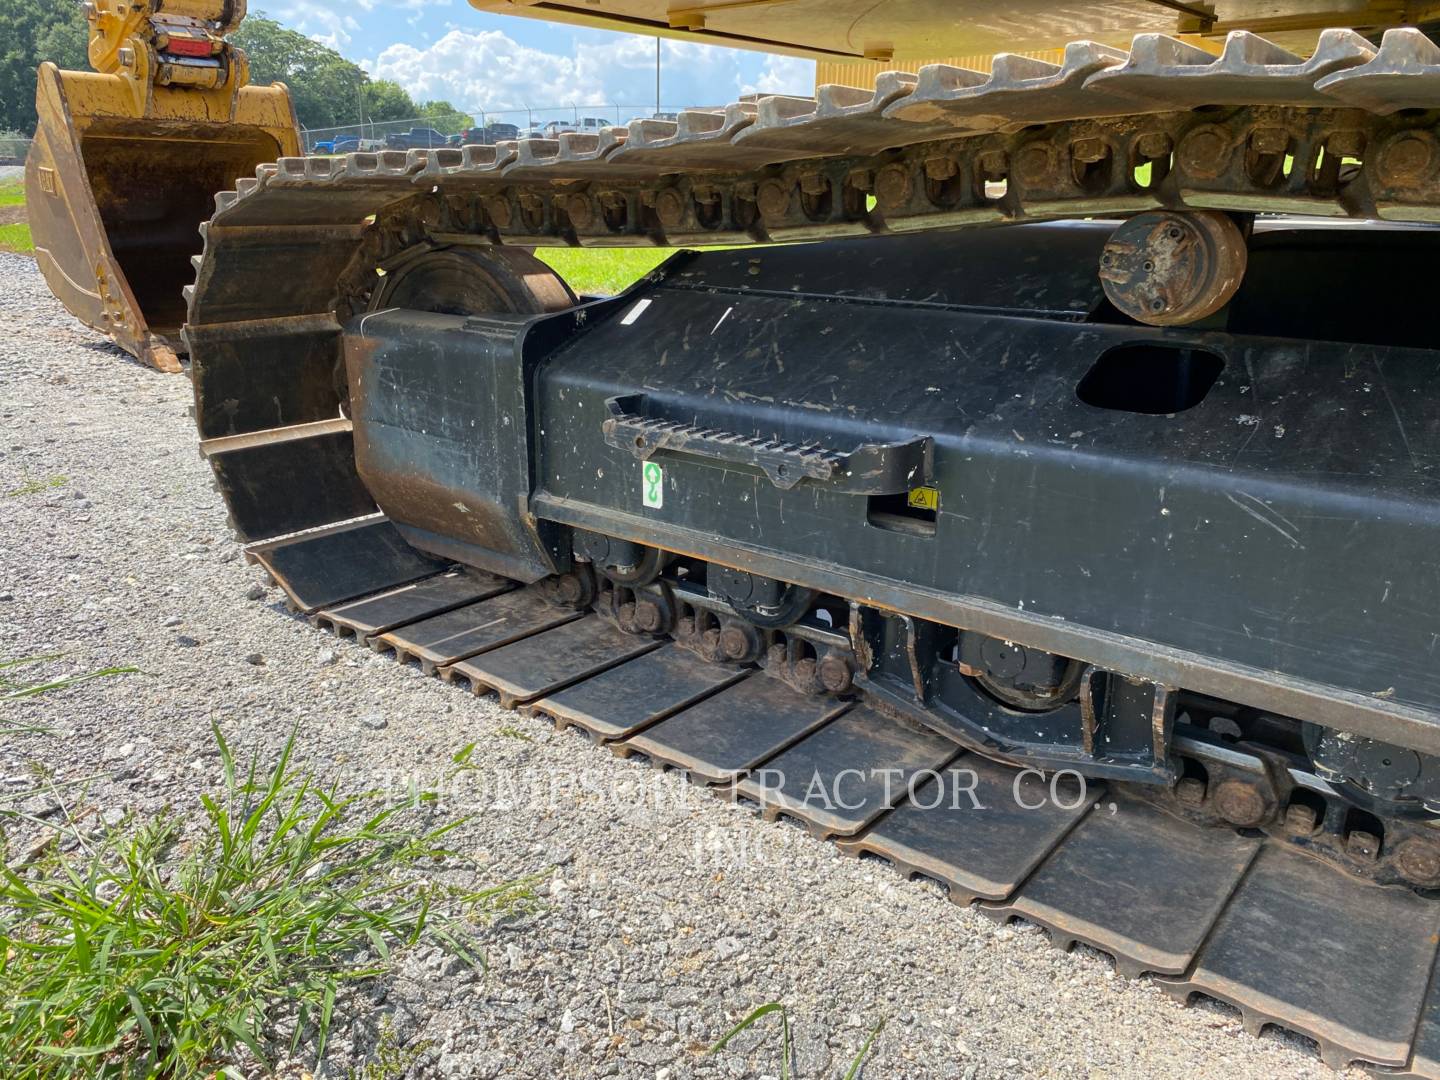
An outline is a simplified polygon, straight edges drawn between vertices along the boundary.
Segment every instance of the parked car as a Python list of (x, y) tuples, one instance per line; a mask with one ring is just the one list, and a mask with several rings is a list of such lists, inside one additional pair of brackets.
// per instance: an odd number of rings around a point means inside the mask
[(351, 153), (361, 149), (359, 137), (355, 135), (344, 134), (334, 136), (330, 139), (317, 141), (312, 148), (313, 153), (322, 155)]
[(463, 130), (459, 135), (460, 145), (493, 145), (499, 142), (517, 140), (520, 136), (520, 130), (516, 125), (502, 122), (491, 122), (482, 127), (470, 127)]
[(447, 136), (432, 128), (425, 127), (421, 128), (412, 128), (407, 132), (387, 134), (385, 138), (386, 149), (403, 150), (442, 147), (447, 144)]

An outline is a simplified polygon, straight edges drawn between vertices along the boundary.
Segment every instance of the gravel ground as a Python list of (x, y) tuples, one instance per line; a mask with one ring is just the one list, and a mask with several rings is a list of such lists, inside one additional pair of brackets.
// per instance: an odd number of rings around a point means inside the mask
[[(1304, 1040), (1272, 1032), (1257, 1040), (1242, 1033), (1236, 1014), (1213, 1004), (1181, 1008), (1147, 980), (1124, 982), (1098, 953), (1059, 954), (1036, 927), (1003, 928), (878, 865), (849, 859), (791, 827), (765, 824), (744, 811), (443, 684), (348, 641), (335, 641), (292, 616), (227, 534), (222, 505), (195, 450), (188, 381), (141, 367), (62, 312), (28, 258), (0, 256), (0, 659), (63, 652), (52, 672), (133, 664), (144, 674), (102, 679), (5, 708), (5, 722), (48, 726), (53, 733), (0, 737), (0, 772), (9, 779), (42, 764), (64, 781), (88, 781), (88, 799), (110, 813), (193, 807), (218, 778), (209, 725), (214, 720), (238, 749), (273, 756), (297, 723), (301, 763), (350, 785), (437, 785), (458, 749), (477, 742), (470, 788), (452, 794), (447, 807), (476, 815), (458, 839), (479, 883), (544, 873), (539, 913), (481, 934), (491, 967), (477, 977), (423, 947), (402, 957), (394, 976), (345, 998), (325, 1074), (343, 1076), (366, 1060), (382, 1020), (417, 1053), (406, 1074), (418, 1077), (733, 1077), (775, 1075), (779, 1061), (768, 1029), (707, 1057), (706, 1047), (758, 1003), (785, 1000), (795, 1023), (799, 1078), (838, 1077), (877, 1021), (885, 1021), (867, 1077), (1329, 1077)], [(6, 495), (35, 481), (44, 490)]]

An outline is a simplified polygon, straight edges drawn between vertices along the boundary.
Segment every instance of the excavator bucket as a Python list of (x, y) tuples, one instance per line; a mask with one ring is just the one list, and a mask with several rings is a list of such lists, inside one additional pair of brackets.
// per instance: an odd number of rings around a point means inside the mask
[(182, 287), (194, 278), (190, 259), (203, 248), (199, 227), (213, 212), (213, 193), (234, 186), (235, 178), (253, 175), (256, 165), (299, 153), (299, 137), (287, 89), (245, 86), (245, 59), (218, 35), (224, 27), (195, 18), (165, 23), (158, 17), (147, 20), (107, 62), (103, 48), (121, 14), (101, 3), (92, 35), (91, 58), (115, 71), (65, 72), (48, 62), (39, 67), (37, 89), (38, 126), (26, 166), (26, 199), (37, 261), (51, 289), (69, 311), (143, 361), (161, 370), (178, 371), (179, 330), (185, 315)]

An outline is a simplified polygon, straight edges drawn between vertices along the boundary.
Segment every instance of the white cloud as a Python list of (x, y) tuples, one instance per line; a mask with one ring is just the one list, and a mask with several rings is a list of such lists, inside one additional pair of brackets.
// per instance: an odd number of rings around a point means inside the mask
[[(617, 105), (627, 120), (631, 112), (655, 107), (655, 40), (637, 35), (608, 35), (602, 42), (578, 40), (570, 54), (551, 52), (520, 44), (502, 31), (475, 31), (453, 28), (429, 45), (394, 44), (362, 64), (373, 77), (397, 81), (417, 100), (445, 99), (464, 109), (495, 111), (572, 105), (577, 107)], [(813, 63), (792, 58), (767, 57), (757, 76), (754, 69), (759, 56), (687, 42), (662, 41), (662, 98), (665, 109), (694, 105), (722, 105), (744, 92), (809, 94), (813, 85)]]

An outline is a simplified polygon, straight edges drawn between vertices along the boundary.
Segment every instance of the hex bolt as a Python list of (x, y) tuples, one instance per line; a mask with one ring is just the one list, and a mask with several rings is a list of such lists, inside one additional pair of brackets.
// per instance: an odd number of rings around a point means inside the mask
[(667, 228), (674, 228), (680, 225), (684, 218), (684, 200), (680, 193), (673, 189), (666, 189), (658, 192), (655, 203), (655, 208), (657, 216), (662, 225)]
[(1076, 161), (1089, 164), (1100, 162), (1108, 156), (1109, 152), (1108, 148), (1102, 139), (1094, 137), (1088, 137), (1074, 141), (1071, 146), (1071, 153)]
[(1365, 139), (1362, 132), (1354, 130), (1332, 132), (1326, 138), (1324, 144), (1327, 154), (1337, 156), (1342, 158), (1347, 157), (1359, 158), (1363, 155), (1365, 144)]
[(647, 633), (655, 633), (661, 631), (663, 624), (663, 617), (661, 609), (653, 600), (641, 599), (634, 604), (633, 623), (638, 630)]
[(877, 201), (882, 209), (894, 209), (902, 207), (909, 201), (913, 189), (909, 171), (905, 166), (898, 164), (889, 164), (879, 170), (875, 178), (874, 193)]
[(740, 626), (728, 625), (719, 632), (719, 644), (721, 652), (727, 659), (738, 662), (746, 659), (751, 651), (751, 639)]
[(1440, 882), (1440, 846), (1433, 842), (1420, 837), (1411, 837), (1401, 843), (1395, 852), (1396, 865), (1402, 874), (1412, 883), (1423, 886), (1430, 886)]
[(853, 685), (853, 674), (850, 662), (843, 656), (833, 652), (824, 656), (819, 662), (817, 672), (820, 683), (827, 692), (837, 694), (847, 692)]
[(593, 222), (594, 212), (589, 199), (580, 194), (572, 194), (565, 200), (565, 209), (572, 225), (578, 229), (585, 229)]
[(1287, 808), (1285, 814), (1285, 831), (1292, 836), (1306, 836), (1314, 832), (1318, 822), (1316, 810), (1312, 806), (1302, 803), (1291, 803)]
[(1263, 154), (1283, 154), (1288, 150), (1290, 143), (1289, 135), (1284, 129), (1276, 127), (1262, 127), (1255, 129), (1251, 136), (1251, 145), (1256, 152)]
[(1140, 135), (1136, 141), (1135, 146), (1138, 155), (1144, 159), (1153, 160), (1168, 157), (1173, 148), (1173, 143), (1168, 133), (1151, 131)]
[(1197, 808), (1203, 803), (1205, 794), (1205, 782), (1196, 777), (1183, 777), (1177, 783), (1174, 790), (1175, 798), (1180, 804), (1189, 808)]
[(1245, 828), (1257, 826), (1267, 817), (1266, 798), (1253, 783), (1234, 778), (1222, 781), (1216, 788), (1213, 799), (1216, 810), (1225, 821), (1237, 827)]
[(1381, 844), (1380, 838), (1372, 833), (1358, 829), (1350, 832), (1346, 838), (1346, 852), (1353, 857), (1367, 861), (1372, 861), (1378, 858)]
[(767, 179), (758, 186), (756, 194), (757, 206), (764, 217), (773, 219), (783, 217), (790, 207), (790, 186), (776, 179)]
[(959, 165), (955, 158), (948, 156), (937, 155), (925, 159), (924, 166), (926, 175), (929, 180), (937, 182), (943, 182), (956, 176), (959, 172)]

